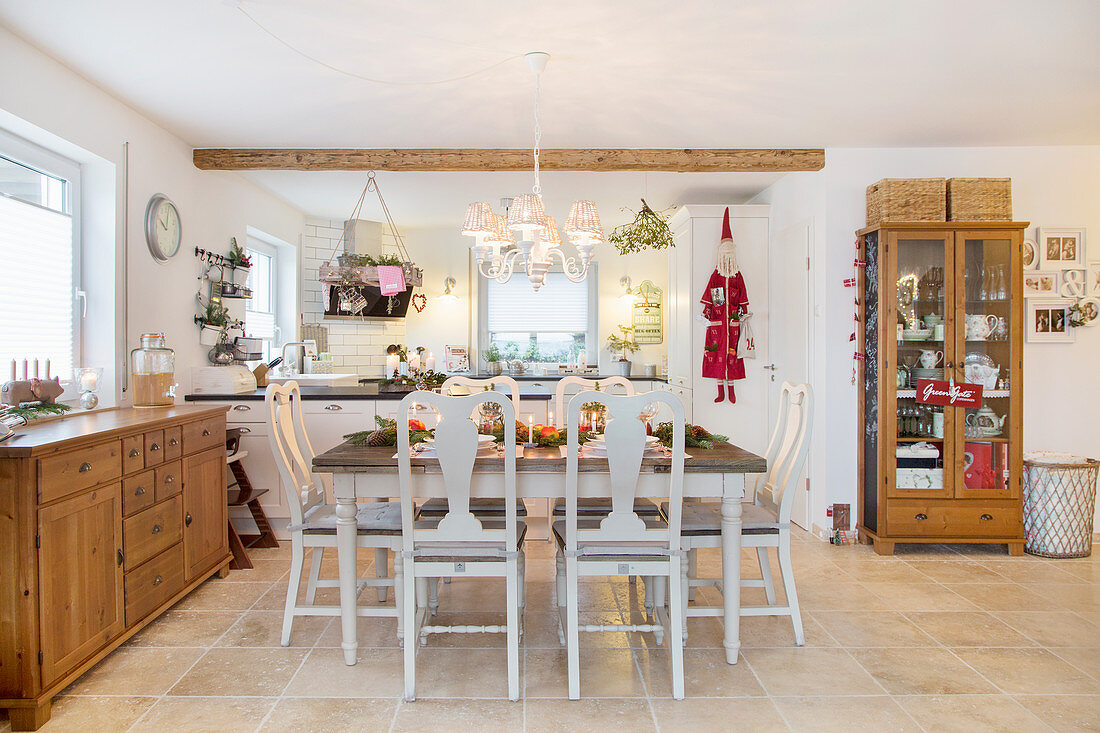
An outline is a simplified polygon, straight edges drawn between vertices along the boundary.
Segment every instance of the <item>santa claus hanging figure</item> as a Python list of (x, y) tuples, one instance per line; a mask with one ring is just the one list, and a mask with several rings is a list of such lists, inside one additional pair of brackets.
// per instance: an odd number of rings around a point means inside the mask
[(709, 323), (707, 327), (702, 365), (702, 377), (718, 380), (716, 403), (728, 398), (731, 403), (737, 402), (732, 381), (745, 378), (744, 358), (753, 350), (751, 333), (747, 333), (748, 301), (744, 280), (737, 264), (735, 248), (727, 208), (724, 214), (722, 236), (717, 252), (717, 265), (709, 280), (702, 296), (703, 316)]

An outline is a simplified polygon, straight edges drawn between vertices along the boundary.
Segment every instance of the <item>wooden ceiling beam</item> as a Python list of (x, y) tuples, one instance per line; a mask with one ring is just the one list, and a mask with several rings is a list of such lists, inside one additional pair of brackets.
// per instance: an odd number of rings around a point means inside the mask
[[(527, 149), (245, 149), (210, 148), (193, 150), (193, 162), (201, 170), (406, 171), (461, 172), (486, 171), (526, 171), (532, 168), (532, 152)], [(817, 171), (825, 167), (824, 149), (542, 149), (540, 153), (540, 169), (548, 171), (774, 172)]]

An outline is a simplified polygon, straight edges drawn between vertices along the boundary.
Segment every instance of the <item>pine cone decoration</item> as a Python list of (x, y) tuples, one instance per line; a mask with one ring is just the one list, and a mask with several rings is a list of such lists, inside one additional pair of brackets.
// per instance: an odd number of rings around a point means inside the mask
[(396, 431), (391, 428), (387, 428), (373, 431), (369, 434), (366, 441), (366, 445), (373, 447), (380, 447), (388, 445), (392, 445), (396, 437)]

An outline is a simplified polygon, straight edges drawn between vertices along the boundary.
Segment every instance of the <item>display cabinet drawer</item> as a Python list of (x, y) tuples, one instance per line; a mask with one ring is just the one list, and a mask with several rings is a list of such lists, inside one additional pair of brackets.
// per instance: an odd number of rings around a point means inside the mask
[(126, 625), (131, 625), (143, 618), (180, 591), (184, 584), (184, 556), (182, 543), (177, 543), (139, 567), (125, 574), (124, 581)]
[(164, 429), (165, 448), (164, 461), (170, 461), (182, 457), (182, 428), (179, 426)]
[(980, 536), (985, 537), (1014, 537), (1020, 535), (1021, 511), (1019, 502), (988, 502), (944, 503), (894, 500), (889, 502), (886, 510), (887, 528), (890, 536), (953, 537)]
[(145, 463), (146, 467), (162, 464), (165, 459), (165, 453), (164, 430), (160, 430), (144, 433)]
[(182, 426), (183, 438), (183, 452), (188, 455), (205, 449), (224, 445), (226, 440), (224, 418), (216, 417), (188, 423)]
[(159, 502), (180, 492), (182, 484), (181, 462), (177, 460), (157, 468), (155, 472), (155, 487), (156, 501)]
[(180, 497), (174, 497), (166, 501), (159, 503), (123, 520), (124, 567), (127, 572), (140, 565), (182, 539), (182, 501)]
[(40, 502), (45, 503), (96, 485), (117, 479), (122, 475), (121, 441), (115, 440), (110, 442), (68, 452), (40, 460), (38, 466), (38, 471)]
[(137, 471), (141, 471), (145, 466), (144, 453), (144, 443), (142, 435), (125, 436), (122, 440), (122, 470), (123, 474), (129, 474)]
[(152, 505), (155, 500), (155, 478), (153, 470), (149, 470), (124, 479), (122, 483), (123, 488), (122, 503), (124, 516), (130, 516)]

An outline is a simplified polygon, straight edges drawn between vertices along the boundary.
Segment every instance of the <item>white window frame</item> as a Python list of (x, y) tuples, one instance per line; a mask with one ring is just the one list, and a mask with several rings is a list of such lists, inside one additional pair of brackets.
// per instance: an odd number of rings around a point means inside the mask
[[(79, 163), (44, 148), (0, 128), (0, 156), (43, 174), (65, 180), (65, 213), (70, 216), (72, 224), (72, 282), (73, 286), (72, 315), (72, 360), (74, 369), (83, 365), (83, 354), (82, 323), (86, 301), (85, 293), (82, 287), (82, 260), (81, 237), (82, 225), (80, 205), (82, 198), (82, 169)], [(61, 379), (61, 383), (67, 387), (72, 384), (73, 374), (57, 374)], [(20, 199), (16, 199), (33, 206), (39, 205)]]
[[(588, 307), (585, 350), (590, 363), (595, 363), (594, 358), (599, 352), (600, 346), (597, 340), (599, 300), (598, 262), (592, 261), (584, 281), (587, 288)], [(488, 290), (489, 280), (478, 272), (475, 263), (471, 271), (473, 276), (477, 278), (477, 332), (479, 351), (477, 357), (478, 371), (484, 370), (486, 365), (481, 352), (489, 346), (488, 311)], [(555, 265), (549, 270), (550, 274), (564, 275), (561, 265)], [(517, 271), (512, 278), (526, 279), (526, 274)]]
[[(266, 352), (264, 361), (268, 361), (272, 358), (270, 354), (278, 349), (281, 333), (281, 329), (279, 325), (279, 305), (280, 295), (278, 287), (279, 279), (279, 261), (280, 257), (279, 248), (250, 234), (246, 238), (245, 250), (252, 250), (271, 257), (270, 276), (271, 310), (274, 320), (274, 335), (267, 347), (272, 351)], [(248, 309), (248, 304), (246, 304), (246, 312)]]

